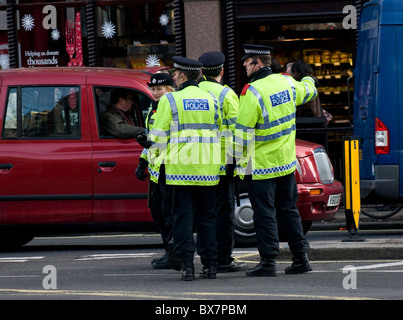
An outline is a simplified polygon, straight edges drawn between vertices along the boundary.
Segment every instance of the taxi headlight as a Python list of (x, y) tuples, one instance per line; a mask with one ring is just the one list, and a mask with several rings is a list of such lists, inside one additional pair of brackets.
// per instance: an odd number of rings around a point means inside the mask
[(315, 148), (314, 151), (314, 156), (320, 179), (322, 183), (327, 184), (333, 183), (334, 179), (333, 169), (332, 165), (324, 148)]

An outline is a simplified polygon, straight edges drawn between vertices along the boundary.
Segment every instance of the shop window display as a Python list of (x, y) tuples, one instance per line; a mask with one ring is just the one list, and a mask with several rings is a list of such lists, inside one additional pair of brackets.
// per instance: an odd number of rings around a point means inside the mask
[(97, 22), (99, 26), (98, 31), (99, 65), (107, 67), (115, 67), (137, 69), (143, 69), (155, 66), (165, 66), (170, 64), (171, 57), (175, 55), (175, 39), (173, 6), (171, 2), (160, 1), (157, 3), (127, 4), (108, 6), (100, 6), (96, 7)]

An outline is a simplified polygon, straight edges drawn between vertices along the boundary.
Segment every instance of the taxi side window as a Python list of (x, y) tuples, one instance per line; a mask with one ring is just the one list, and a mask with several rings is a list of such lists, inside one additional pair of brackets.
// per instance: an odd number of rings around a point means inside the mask
[(80, 138), (80, 102), (79, 87), (69, 86), (40, 86), (36, 87), (17, 87), (9, 88), (6, 107), (5, 121), (3, 127), (2, 138), (32, 138), (36, 139), (47, 138), (52, 138), (75, 139)]
[(145, 119), (144, 114), (144, 110), (147, 110), (150, 105), (151, 101), (149, 97), (142, 93), (133, 89), (117, 87), (98, 86), (100, 87), (94, 87), (94, 95), (95, 99), (97, 116), (98, 120), (99, 135), (101, 139), (110, 138), (114, 138), (102, 130), (101, 123), (101, 118), (104, 113), (107, 109), (111, 107), (111, 94), (114, 90), (118, 90), (123, 89), (131, 93), (133, 99), (132, 104), (131, 110), (128, 112), (135, 126), (144, 127)]

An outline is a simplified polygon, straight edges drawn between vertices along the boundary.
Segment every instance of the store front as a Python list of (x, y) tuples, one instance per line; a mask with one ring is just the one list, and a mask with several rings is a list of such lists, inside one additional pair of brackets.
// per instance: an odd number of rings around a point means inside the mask
[(142, 69), (149, 67), (169, 65), (172, 56), (181, 51), (181, 45), (176, 44), (176, 38), (177, 31), (181, 32), (181, 22), (175, 23), (175, 11), (182, 10), (179, 1), (158, 0), (116, 1), (59, 1), (29, 0), (7, 1), (3, 0), (0, 4), (1, 13), (0, 22), (0, 48), (4, 54), (4, 59), (0, 61), (2, 69), (10, 67), (67, 66), (97, 66)]

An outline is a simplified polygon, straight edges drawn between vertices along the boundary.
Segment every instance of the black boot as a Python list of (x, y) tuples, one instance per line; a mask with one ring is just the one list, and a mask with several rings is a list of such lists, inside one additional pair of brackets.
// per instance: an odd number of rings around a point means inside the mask
[(200, 276), (201, 278), (212, 279), (216, 279), (216, 275), (217, 271), (216, 270), (216, 266), (203, 266), (202, 270), (200, 272)]
[(158, 258), (153, 259), (151, 263), (152, 264), (156, 262), (163, 261), (161, 260), (166, 260), (167, 258), (167, 252), (164, 252), (166, 253), (162, 256)]
[(247, 268), (247, 264), (242, 262), (238, 262), (232, 261), (227, 264), (218, 264), (217, 267), (217, 272), (220, 273), (234, 272), (241, 271), (245, 271)]
[(171, 267), (169, 263), (168, 264), (168, 259), (167, 254), (165, 255), (159, 259), (155, 259), (152, 263), (153, 268), (158, 269), (170, 269)]
[(308, 272), (312, 270), (311, 266), (310, 266), (308, 258), (306, 253), (301, 253), (303, 254), (298, 254), (293, 257), (292, 261), (293, 261), (292, 265), (286, 268), (285, 271), (286, 274), (300, 274)]
[(261, 259), (260, 264), (255, 267), (252, 269), (247, 269), (246, 272), (246, 276), (265, 276), (272, 277), (276, 276), (276, 264), (275, 259)]
[(180, 278), (184, 281), (192, 281), (195, 279), (194, 272), (194, 265), (192, 261), (182, 262), (182, 278)]
[(182, 265), (180, 260), (175, 253), (173, 244), (171, 243), (168, 244), (167, 253), (167, 262), (170, 267), (177, 271), (183, 270), (182, 269)]

